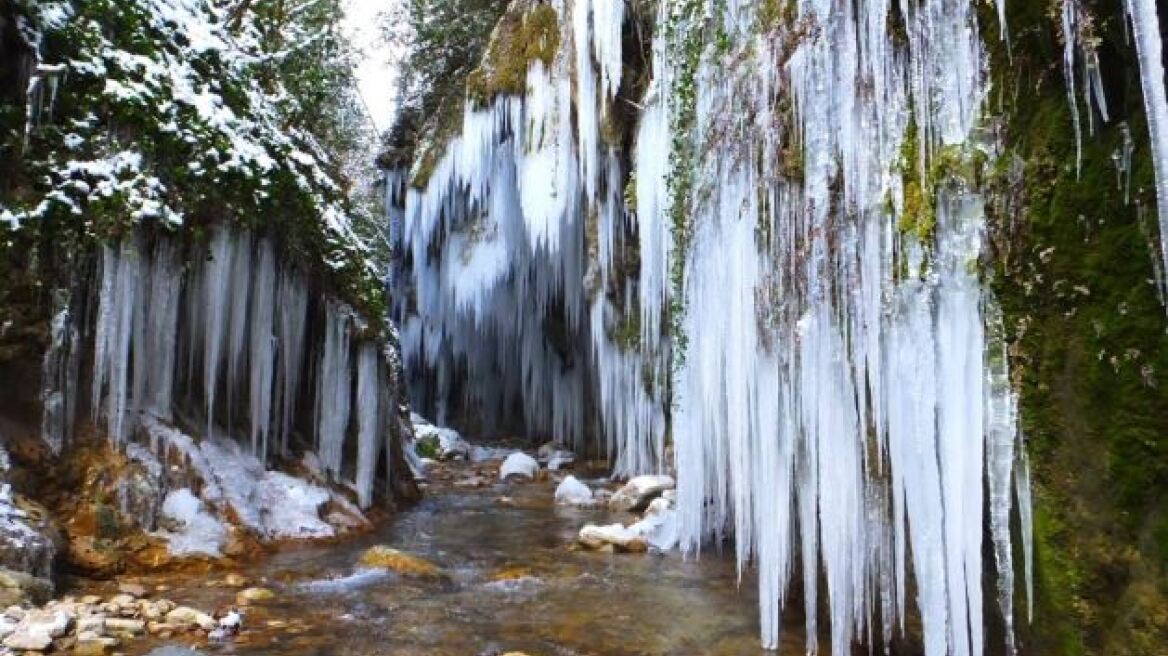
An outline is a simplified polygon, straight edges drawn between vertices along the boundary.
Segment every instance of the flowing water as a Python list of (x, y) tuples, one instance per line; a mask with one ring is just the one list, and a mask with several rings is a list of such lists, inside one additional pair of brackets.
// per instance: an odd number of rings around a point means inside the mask
[[(239, 573), (277, 592), (277, 599), (249, 608), (244, 631), (231, 643), (192, 645), (207, 653), (320, 655), (347, 654), (466, 656), (522, 651), (532, 655), (763, 654), (758, 644), (757, 595), (753, 574), (747, 574), (739, 586), (732, 549), (722, 555), (712, 550), (684, 560), (679, 554), (618, 554), (578, 550), (574, 536), (586, 522), (607, 523), (633, 518), (605, 510), (556, 507), (552, 502), (555, 480), (530, 483), (496, 483), (478, 488), (462, 488), (449, 481), (435, 481), (419, 504), (398, 514), (370, 534), (343, 543), (290, 546)], [(358, 567), (363, 550), (375, 544), (388, 545), (438, 564), (446, 575), (435, 579), (412, 578)], [(200, 579), (158, 578), (146, 582), (170, 585), (165, 597), (203, 609), (222, 609), (233, 603), (237, 589), (218, 586), (222, 572)], [(784, 632), (779, 654), (803, 654), (802, 619), (791, 618), (797, 625)], [(129, 654), (146, 653), (156, 646), (183, 642), (144, 641), (127, 644)], [(454, 478), (465, 476), (475, 466), (466, 464)]]

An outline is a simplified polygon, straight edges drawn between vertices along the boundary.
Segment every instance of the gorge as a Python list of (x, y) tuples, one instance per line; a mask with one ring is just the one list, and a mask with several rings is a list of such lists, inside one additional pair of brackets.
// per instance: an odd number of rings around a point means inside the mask
[[(742, 628), (779, 653), (1156, 654), (1168, 640), (1168, 274), (1168, 108), (1163, 41), (1168, 9), (1151, 0), (762, 0), (415, 0), (395, 5), (406, 33), (396, 123), (380, 140), (378, 199), (361, 196), (371, 156), (355, 167), (342, 160), (379, 139), (325, 113), (354, 84), (332, 30), (301, 25), (302, 15), (335, 19), (341, 3), (204, 0), (6, 2), (3, 6), (0, 317), (0, 435), (4, 440), (4, 567), (49, 580), (59, 568), (96, 578), (199, 568), (274, 571), (261, 554), (298, 568), (297, 548), (326, 562), (352, 547), (286, 547), (287, 540), (367, 535), (414, 545), (399, 526), (429, 526), (415, 546), (447, 567), (457, 599), (443, 606), (443, 584), (362, 578), (357, 596), (419, 619), (419, 633), (385, 635), (387, 651), (415, 641), (437, 653), (491, 653), (492, 644), (428, 643), (430, 632), (465, 626), (509, 640), (471, 619), (428, 624), (419, 607), (479, 612), (480, 570), (524, 557), (505, 530), (614, 520), (656, 555), (563, 555), (585, 570), (609, 559), (662, 558), (669, 575), (731, 578), (757, 602), (757, 623)], [(608, 510), (546, 510), (539, 481), (566, 484), (555, 460), (574, 463), (588, 497), (643, 475), (668, 475), (677, 485), (636, 523)], [(544, 563), (576, 540), (533, 553), (537, 592), (507, 591), (571, 615), (572, 570)], [(692, 636), (624, 647), (630, 653), (740, 653), (742, 642)], [(620, 647), (543, 634), (520, 648), (625, 654)], [(58, 519), (63, 538), (28, 542), (29, 502)], [(548, 444), (525, 487), (508, 474), (513, 453)], [(635, 597), (653, 586), (638, 564), (623, 571)], [(477, 533), (495, 552), (485, 559), (473, 547)], [(62, 493), (83, 480), (81, 503)], [(476, 565), (444, 562), (454, 552)]]

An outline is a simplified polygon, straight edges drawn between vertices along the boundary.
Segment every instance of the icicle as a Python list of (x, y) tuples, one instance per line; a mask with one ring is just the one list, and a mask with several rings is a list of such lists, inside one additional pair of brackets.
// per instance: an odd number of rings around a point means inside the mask
[(258, 245), (258, 254), (252, 280), (251, 300), (249, 353), (250, 373), (249, 390), (250, 430), (252, 454), (263, 460), (269, 453), (269, 440), (274, 420), (272, 411), (273, 399), (273, 383), (275, 371), (275, 350), (276, 274), (275, 258), (271, 242), (263, 238)]
[(62, 290), (55, 294), (55, 310), (50, 329), (50, 343), (42, 362), (41, 398), (42, 404), (42, 438), (54, 455), (60, 454), (64, 446), (72, 437), (76, 403), (77, 378), (79, 373), (80, 355), (79, 334), (73, 318), (69, 293)]
[(349, 313), (340, 307), (330, 304), (326, 314), (326, 335), (318, 372), (317, 419), (317, 450), (324, 470), (338, 480), (341, 474), (345, 439), (350, 417), (352, 373), (350, 362)]
[(360, 346), (358, 357), (358, 380), (356, 406), (358, 417), (358, 439), (356, 477), (356, 487), (359, 505), (366, 509), (371, 504), (376, 470), (382, 444), (382, 434), (383, 430), (381, 401), (383, 381), (378, 350), (375, 344), (367, 342)]
[[(1155, 173), (1156, 198), (1159, 217), (1160, 237), (1160, 252), (1164, 271), (1168, 273), (1168, 95), (1165, 90), (1165, 74), (1162, 57), (1162, 47), (1156, 0), (1124, 0), (1132, 26), (1139, 58), (1144, 105), (1149, 132)], [(1161, 284), (1168, 287), (1168, 279)]]
[(218, 387), (220, 368), (222, 364), (229, 309), (231, 260), (233, 241), (229, 229), (220, 226), (213, 232), (210, 259), (202, 269), (205, 325), (203, 331), (204, 344), (202, 352), (204, 368), (203, 389), (204, 393), (207, 431), (208, 436), (213, 436), (216, 391)]
[(283, 269), (280, 274), (278, 294), (278, 307), (279, 362), (278, 377), (280, 392), (280, 414), (279, 431), (281, 454), (287, 454), (295, 415), (297, 396), (300, 388), (301, 374), (304, 363), (304, 352), (307, 311), (307, 289), (303, 280), (293, 270)]

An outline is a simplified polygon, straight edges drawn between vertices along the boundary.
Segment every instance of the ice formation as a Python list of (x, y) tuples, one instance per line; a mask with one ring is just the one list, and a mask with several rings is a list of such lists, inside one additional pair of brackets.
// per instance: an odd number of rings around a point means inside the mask
[[(606, 443), (620, 475), (656, 472), (677, 465), (677, 508), (659, 519), (662, 542), (694, 553), (710, 540), (734, 534), (739, 566), (757, 569), (763, 645), (773, 649), (779, 642), (779, 615), (794, 579), (801, 581), (809, 653), (817, 650), (819, 606), (826, 606), (833, 654), (849, 654), (853, 643), (889, 644), (910, 613), (920, 617), (925, 654), (966, 656), (986, 653), (982, 581), (993, 571), (1008, 650), (1014, 649), (1014, 569), (1024, 568), (1028, 603), (1031, 577), (1029, 482), (995, 301), (978, 276), (985, 226), (983, 200), (975, 181), (933, 162), (993, 159), (997, 146), (979, 127), (988, 75), (974, 4), (963, 0), (858, 4), (796, 0), (781, 17), (763, 17), (753, 3), (663, 3), (652, 45), (652, 78), (641, 100), (630, 157), (622, 157), (603, 128), (619, 88), (622, 51), (612, 29), (624, 11), (607, 0), (554, 0), (563, 45), (551, 65), (532, 60), (522, 97), (500, 96), (481, 108), (467, 102), (461, 125), (423, 187), (404, 189), (405, 171), (391, 171), (390, 217), (401, 222), (397, 306), (414, 403), (443, 423), (476, 416), (483, 430), (512, 430), (507, 413), (522, 407), (521, 429), (576, 445), (586, 433)], [(1078, 44), (1087, 110), (1107, 116), (1093, 52)], [(1010, 525), (1020, 516), (1023, 563), (1015, 564)], [(688, 341), (683, 357), (667, 335), (671, 318)], [(983, 514), (989, 517), (992, 562), (982, 559)], [(694, 189), (678, 195), (679, 166), (690, 166)], [(1075, 0), (1066, 0), (1068, 31), (1078, 26)], [(664, 458), (667, 424), (676, 449), (673, 463)], [(711, 22), (721, 36), (716, 43), (702, 44)], [(1075, 51), (1068, 50), (1067, 75), (1075, 75)], [(673, 156), (681, 143), (692, 161)]]
[(1165, 71), (1163, 61), (1163, 47), (1156, 0), (1125, 0), (1125, 6), (1132, 25), (1140, 66), (1140, 76), (1153, 158), (1157, 204), (1160, 232), (1160, 249), (1164, 264), (1160, 272), (1164, 279), (1161, 286), (1168, 290), (1168, 93), (1165, 88)]
[[(158, 424), (197, 424), (209, 444), (240, 445), (261, 469), (270, 458), (291, 456), (293, 434), (299, 434), (299, 445), (317, 449), (330, 480), (353, 487), (363, 508), (373, 503), (375, 482), (382, 456), (389, 458), (398, 423), (388, 419), (401, 413), (386, 357), (378, 340), (359, 336), (370, 332), (354, 311), (335, 301), (310, 302), (308, 276), (279, 259), (271, 240), (220, 225), (211, 232), (208, 258), (197, 256), (188, 268), (179, 245), (167, 237), (142, 232), (102, 249), (96, 289), (92, 410), (116, 445), (132, 441), (138, 428), (152, 430)], [(57, 451), (70, 434), (76, 396), (79, 350), (75, 314), (79, 299), (64, 299), (53, 323), (52, 342), (44, 360), (44, 439)], [(256, 493), (281, 494), (280, 483), (271, 481)]]

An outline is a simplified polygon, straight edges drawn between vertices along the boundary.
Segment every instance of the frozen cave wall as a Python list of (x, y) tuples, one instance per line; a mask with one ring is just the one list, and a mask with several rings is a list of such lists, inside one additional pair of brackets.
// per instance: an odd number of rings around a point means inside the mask
[(474, 416), (483, 428), (553, 436), (606, 449), (620, 474), (677, 468), (685, 550), (732, 536), (740, 564), (752, 566), (760, 591), (763, 644), (776, 645), (787, 600), (802, 604), (809, 651), (920, 642), (926, 654), (1039, 653), (1154, 653), (1164, 634), (1163, 495), (1165, 313), (1159, 168), (1168, 156), (1159, 146), (1161, 17), (1151, 2), (969, 3), (957, 0), (914, 2), (623, 3), (606, 0), (512, 3), (467, 85), (466, 101), (431, 119), (411, 162), (387, 171), (389, 216), (398, 245), (395, 304), (412, 398), (419, 408), (455, 424)]

